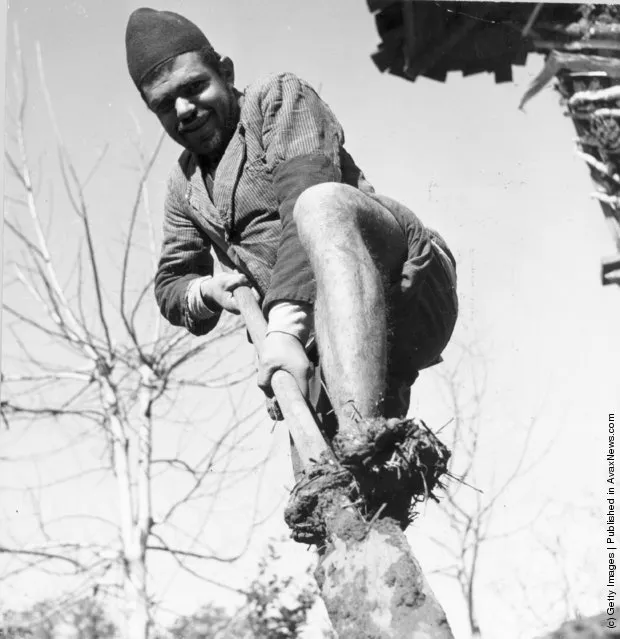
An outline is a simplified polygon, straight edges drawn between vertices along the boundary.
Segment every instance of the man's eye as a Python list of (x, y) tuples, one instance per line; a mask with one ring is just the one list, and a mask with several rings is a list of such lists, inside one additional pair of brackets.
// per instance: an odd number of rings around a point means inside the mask
[(171, 100), (164, 100), (156, 105), (155, 110), (158, 114), (164, 114), (171, 110), (173, 104)]
[(202, 80), (198, 81), (192, 82), (186, 86), (186, 90), (187, 94), (194, 94), (199, 92), (204, 88), (205, 84)]

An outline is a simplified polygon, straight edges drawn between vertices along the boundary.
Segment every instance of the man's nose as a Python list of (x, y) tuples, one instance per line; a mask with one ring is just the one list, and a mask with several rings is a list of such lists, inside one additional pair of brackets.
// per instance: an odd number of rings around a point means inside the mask
[(189, 117), (193, 114), (195, 110), (195, 106), (188, 100), (184, 98), (178, 97), (175, 103), (175, 107), (178, 119), (185, 119)]

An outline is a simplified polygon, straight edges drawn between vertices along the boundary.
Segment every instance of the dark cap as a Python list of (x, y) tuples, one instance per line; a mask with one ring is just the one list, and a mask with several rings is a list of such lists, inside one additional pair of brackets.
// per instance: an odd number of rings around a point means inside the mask
[(148, 8), (141, 8), (134, 11), (129, 18), (126, 31), (126, 47), (127, 61), (129, 72), (136, 86), (140, 89), (143, 81), (148, 74), (161, 64), (179, 55), (186, 53), (203, 49), (213, 49), (209, 41), (201, 30), (192, 22), (186, 18), (176, 13), (168, 11), (159, 11)]

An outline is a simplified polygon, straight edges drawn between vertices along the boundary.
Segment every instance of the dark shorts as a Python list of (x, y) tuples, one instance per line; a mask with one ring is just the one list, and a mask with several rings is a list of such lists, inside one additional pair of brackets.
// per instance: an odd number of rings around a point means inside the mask
[(456, 271), (444, 242), (436, 235), (431, 241), (433, 255), (421, 275), (416, 294), (402, 304), (397, 300), (390, 306), (388, 345), (388, 385), (385, 408), (386, 416), (404, 417), (409, 407), (410, 389), (418, 376), (419, 371), (441, 362), (441, 354), (447, 345), (452, 335), (458, 315), (458, 301), (456, 291)]

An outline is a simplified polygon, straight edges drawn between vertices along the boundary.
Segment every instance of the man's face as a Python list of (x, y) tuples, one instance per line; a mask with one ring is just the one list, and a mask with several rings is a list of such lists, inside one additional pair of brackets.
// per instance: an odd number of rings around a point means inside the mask
[(157, 116), (168, 134), (182, 146), (199, 155), (208, 157), (220, 155), (229, 141), (238, 121), (239, 110), (232, 84), (233, 80), (232, 65), (225, 64), (219, 72), (203, 62), (199, 53), (191, 52), (176, 57), (172, 62), (170, 67), (163, 71), (153, 80), (142, 87), (143, 94), (148, 106)]

